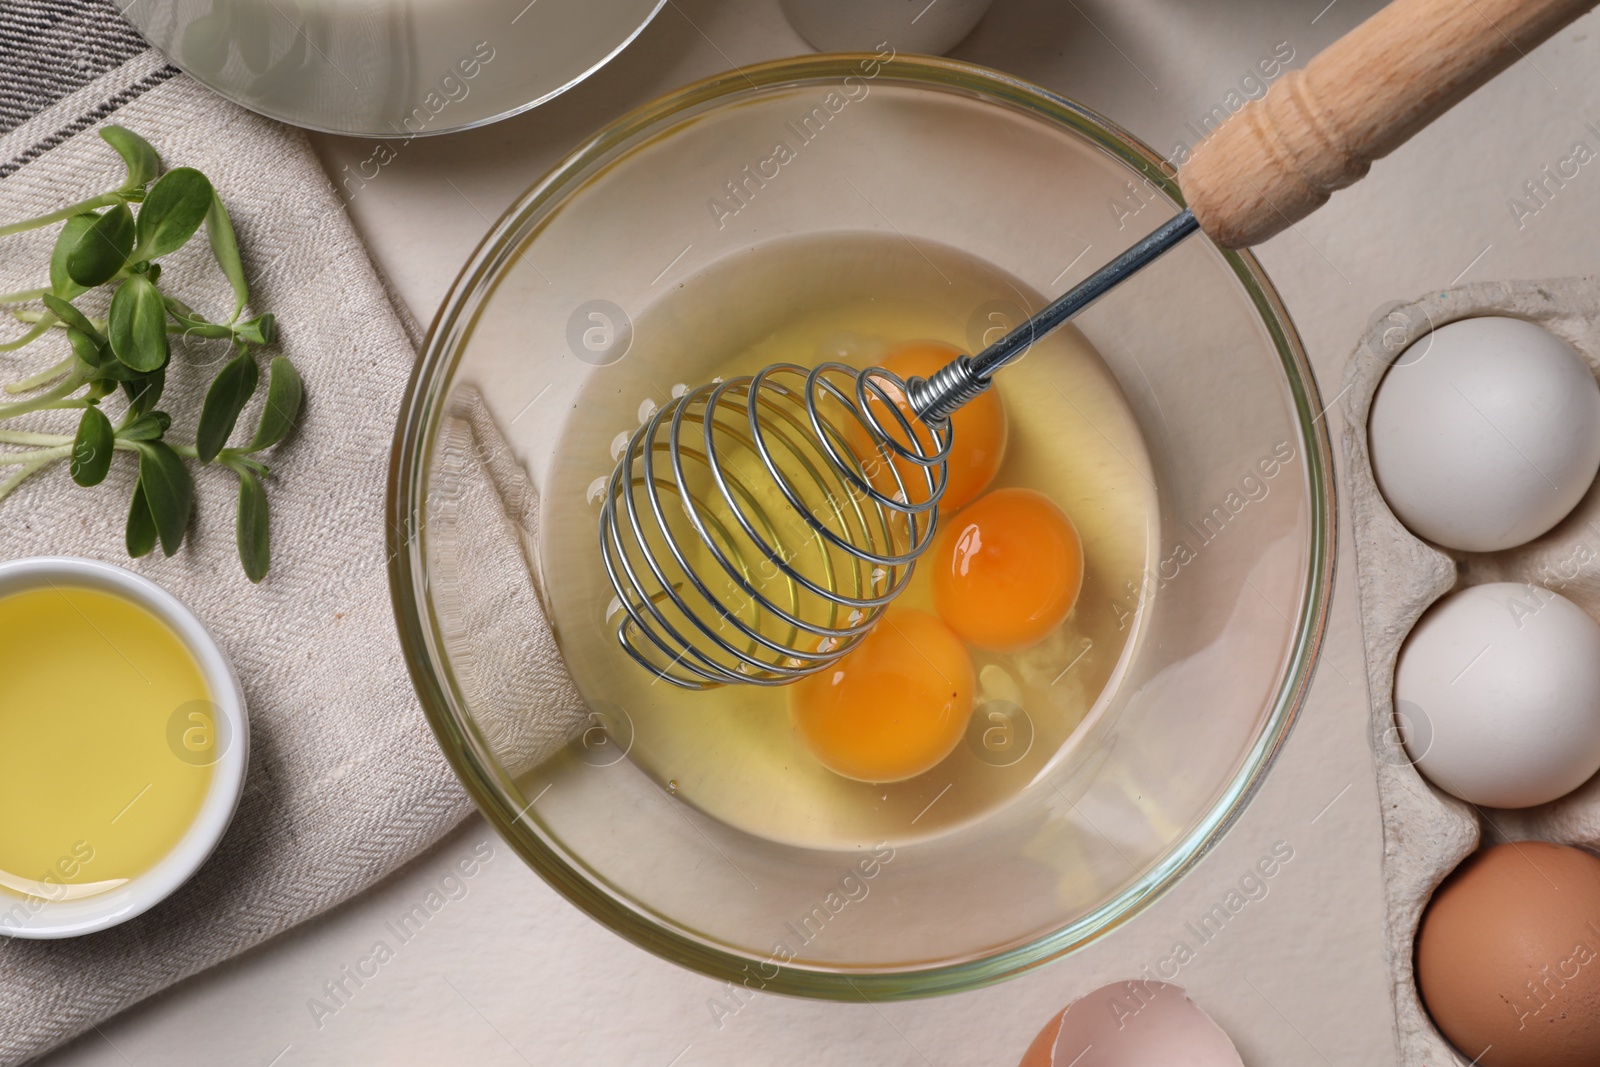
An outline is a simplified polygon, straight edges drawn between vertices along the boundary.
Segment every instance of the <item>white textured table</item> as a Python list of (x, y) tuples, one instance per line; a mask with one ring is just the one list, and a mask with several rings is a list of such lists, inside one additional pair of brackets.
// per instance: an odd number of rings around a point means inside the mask
[[(1392, 1018), (1380, 938), (1379, 827), (1366, 733), (1364, 683), (1346, 531), (1331, 637), (1305, 715), (1261, 794), (1222, 845), (1186, 881), (1133, 922), (1078, 955), (993, 989), (933, 1001), (878, 1006), (817, 1003), (762, 996), (718, 1025), (708, 1004), (720, 987), (643, 953), (587, 919), (545, 886), (476, 817), (444, 845), (372, 893), (236, 962), (195, 979), (105, 1025), (49, 1059), (49, 1066), (437, 1063), (690, 1066), (738, 1064), (1012, 1066), (1044, 1019), (1075, 995), (1157, 964), (1180, 938), (1198, 949), (1177, 979), (1231, 1034), (1249, 1065), (1372, 1065), (1393, 1062)], [(1292, 311), (1331, 402), (1349, 349), (1378, 305), (1465, 279), (1541, 277), (1595, 271), (1600, 238), (1600, 162), (1533, 202), (1522, 187), (1584, 143), (1600, 150), (1600, 18), (1590, 17), (1532, 54), (1306, 222), (1258, 251)], [(352, 216), (405, 299), (426, 322), (488, 224), (544, 169), (591, 129), (658, 93), (721, 68), (806, 50), (770, 0), (672, 0), (642, 38), (591, 81), (528, 115), (472, 133), (410, 142), (352, 201)], [(1300, 62), (1379, 6), (1376, 0), (1001, 0), (955, 55), (1017, 73), (1106, 113), (1163, 151), (1195, 139), (1189, 125), (1223, 103), (1249, 68), (1286, 42)], [(474, 849), (493, 858), (382, 969), (358, 987), (344, 973)], [(1295, 856), (1269, 889), (1203, 946), (1186, 929), (1280, 840)], [(372, 155), (371, 142), (319, 137), (317, 146), (332, 173)], [(324, 986), (342, 981), (347, 992), (336, 1001)], [(1512, 196), (1536, 211), (1513, 212)]]

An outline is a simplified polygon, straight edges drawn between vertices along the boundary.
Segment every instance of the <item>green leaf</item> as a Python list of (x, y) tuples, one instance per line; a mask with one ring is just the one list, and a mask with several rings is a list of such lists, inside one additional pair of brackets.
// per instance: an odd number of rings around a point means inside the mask
[(126, 441), (135, 442), (159, 440), (170, 427), (171, 421), (170, 416), (162, 411), (154, 411), (129, 421), (116, 436)]
[(182, 166), (167, 172), (149, 189), (137, 219), (137, 242), (133, 256), (140, 261), (147, 261), (172, 252), (186, 243), (205, 220), (214, 197), (214, 192), (210, 182), (200, 171)]
[(234, 328), (235, 334), (239, 339), (251, 344), (260, 345), (274, 344), (277, 338), (275, 318), (272, 314), (266, 313), (239, 324)]
[(70, 328), (77, 330), (97, 344), (104, 342), (104, 338), (87, 317), (66, 300), (52, 294), (44, 294), (41, 299), (47, 309)]
[(136, 225), (132, 211), (125, 203), (118, 203), (100, 214), (84, 230), (66, 257), (66, 271), (72, 281), (86, 289), (95, 287), (109, 281), (126, 265), (135, 243)]
[(196, 436), (196, 453), (202, 463), (210, 463), (221, 450), (234, 429), (240, 414), (257, 387), (259, 369), (253, 356), (247, 351), (242, 351), (224, 366), (209, 387), (201, 410)]
[(145, 556), (152, 550), (158, 540), (158, 533), (149, 509), (141, 479), (135, 486), (131, 501), (125, 536), (125, 544), (130, 557), (137, 558)]
[(256, 433), (246, 452), (260, 451), (278, 443), (288, 434), (297, 419), (303, 398), (303, 382), (288, 357), (278, 356), (270, 363), (267, 395)]
[(139, 418), (154, 407), (159, 401), (164, 389), (165, 373), (163, 369), (135, 378), (122, 381), (122, 388), (129, 401), (128, 418), (130, 422)]
[(212, 203), (206, 217), (205, 222), (208, 238), (214, 257), (231, 284), (236, 302), (229, 321), (236, 321), (248, 299), (248, 288), (234, 230), (220, 197), (213, 193)]
[(73, 327), (68, 327), (65, 331), (77, 359), (89, 372), (89, 377), (111, 383), (113, 389), (118, 381), (126, 382), (139, 377), (139, 373), (119, 362), (111, 352), (108, 343), (102, 339), (97, 342)]
[(101, 366), (101, 360), (102, 350), (95, 340), (74, 327), (69, 326), (66, 331), (69, 342), (78, 361), (88, 368), (97, 369)]
[(223, 324), (213, 323), (194, 312), (180, 301), (164, 295), (163, 299), (168, 312), (182, 328), (185, 336), (194, 336), (217, 339), (231, 339), (234, 335), (232, 327)]
[(180, 456), (162, 441), (144, 441), (137, 444), (140, 457), (139, 478), (151, 518), (156, 528), (164, 554), (170, 556), (176, 552), (186, 533), (193, 502), (193, 481)]
[(84, 410), (75, 439), (70, 461), (70, 475), (79, 486), (89, 487), (97, 485), (105, 478), (114, 454), (114, 432), (110, 421), (99, 408), (90, 406)]
[(121, 284), (113, 296), (109, 310), (108, 331), (112, 350), (120, 361), (136, 370), (149, 372), (163, 367), (170, 356), (166, 328), (166, 309), (159, 291), (144, 275), (132, 275)]
[(259, 583), (267, 573), (270, 563), (270, 532), (268, 503), (265, 490), (258, 478), (251, 472), (241, 469), (237, 525), (237, 542), (240, 559), (247, 576), (252, 583)]
[(98, 218), (92, 212), (73, 216), (67, 220), (59, 234), (50, 261), (50, 281), (53, 294), (64, 300), (70, 300), (87, 291), (87, 287), (80, 285), (72, 279), (67, 266), (69, 256), (87, 230)]
[(162, 163), (155, 149), (141, 137), (120, 126), (108, 125), (100, 130), (100, 136), (117, 151), (127, 165), (127, 176), (120, 191), (141, 190), (159, 175)]

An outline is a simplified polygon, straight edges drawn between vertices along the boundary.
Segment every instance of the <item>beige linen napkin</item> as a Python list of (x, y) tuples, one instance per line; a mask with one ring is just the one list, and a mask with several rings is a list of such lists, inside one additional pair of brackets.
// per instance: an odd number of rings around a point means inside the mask
[[(397, 640), (388, 589), (384, 502), (388, 456), (399, 401), (413, 362), (413, 343), (303, 135), (222, 101), (147, 51), (108, 71), (0, 137), (0, 220), (30, 216), (118, 184), (121, 163), (93, 131), (110, 120), (151, 140), (169, 166), (195, 165), (210, 175), (231, 212), (251, 281), (253, 310), (277, 315), (283, 352), (293, 358), (307, 385), (298, 429), (270, 455), (273, 563), (259, 587), (246, 581), (234, 553), (234, 486), (212, 469), (197, 473), (197, 515), (188, 541), (175, 557), (128, 561), (121, 544), (133, 468), (119, 462), (105, 483), (88, 491), (71, 484), (63, 465), (35, 478), (0, 506), (0, 557), (74, 553), (123, 564), (163, 584), (195, 611), (230, 656), (243, 682), (252, 723), (246, 794), (227, 837), (207, 865), (169, 901), (119, 928), (69, 941), (0, 940), (0, 1065), (21, 1063), (140, 999), (258, 943), (362, 890), (429, 846), (470, 810), (417, 705)], [(470, 590), (460, 603), (478, 608), (456, 620), (463, 640), (491, 629), (512, 640), (476, 643), (500, 651), (466, 680), (467, 695), (499, 751), (532, 765), (582, 727), (583, 708), (560, 666), (526, 569), (537, 517), (532, 491), (472, 393), (458, 396), (443, 436), (460, 444), (460, 499), (442, 502), (461, 546), (454, 577)], [(172, 288), (201, 309), (227, 309), (227, 289), (200, 242), (162, 261)], [(198, 398), (221, 352), (176, 351), (162, 408), (181, 414), (173, 435), (190, 438)], [(0, 292), (43, 285), (53, 229), (0, 240)], [(9, 381), (65, 354), (60, 338), (0, 358), (0, 378)], [(240, 423), (254, 425), (259, 395)]]

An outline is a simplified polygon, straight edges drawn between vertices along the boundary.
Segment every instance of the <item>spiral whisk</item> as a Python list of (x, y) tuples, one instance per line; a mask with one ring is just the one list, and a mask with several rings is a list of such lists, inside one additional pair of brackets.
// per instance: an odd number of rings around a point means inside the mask
[(658, 411), (633, 434), (610, 480), (600, 522), (603, 561), (614, 589), (618, 640), (633, 658), (667, 682), (692, 689), (734, 683), (780, 685), (821, 669), (850, 651), (909, 580), (914, 561), (931, 544), (951, 439), (947, 420), (927, 422), (901, 409), (922, 381), (906, 382), (886, 371), (826, 362), (812, 370), (786, 363), (686, 392)]
[(994, 373), (1026, 352), (1031, 344), (1197, 229), (1195, 217), (1185, 210), (975, 357), (959, 356), (929, 378), (906, 381), (880, 367), (863, 371), (832, 361), (809, 369), (786, 363), (686, 392), (658, 411), (632, 435), (608, 484), (599, 524), (603, 561), (616, 596), (607, 617), (618, 617), (616, 636), (629, 655), (664, 681), (694, 689), (733, 683), (781, 685), (823, 669), (853, 649), (909, 580), (914, 563), (932, 542), (951, 443), (950, 414), (988, 387)]

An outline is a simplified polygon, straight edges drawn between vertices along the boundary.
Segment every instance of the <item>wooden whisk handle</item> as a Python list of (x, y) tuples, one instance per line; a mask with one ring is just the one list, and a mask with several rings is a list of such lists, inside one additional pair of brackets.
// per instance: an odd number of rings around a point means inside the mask
[(1596, 4), (1597, 0), (1395, 0), (1311, 60), (1304, 69), (1285, 74), (1264, 97), (1248, 104), (1198, 146), (1178, 180), (1202, 229), (1221, 246), (1238, 248), (1258, 243), (1289, 227), (1325, 202), (1332, 193), (1362, 178), (1373, 160), (1383, 157), (1471, 92)]

